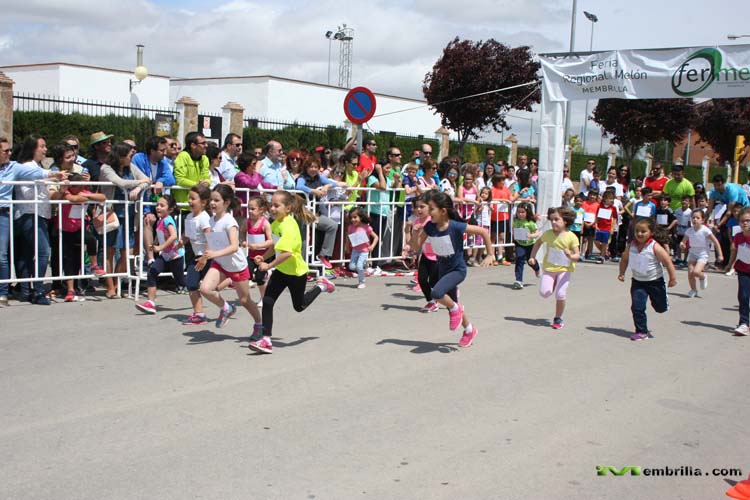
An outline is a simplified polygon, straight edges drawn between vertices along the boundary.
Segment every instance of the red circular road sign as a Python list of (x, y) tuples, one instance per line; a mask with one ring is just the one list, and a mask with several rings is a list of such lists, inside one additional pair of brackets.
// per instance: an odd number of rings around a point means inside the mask
[(364, 87), (355, 87), (348, 92), (344, 100), (344, 111), (348, 119), (353, 123), (358, 124), (362, 124), (368, 121), (374, 116), (376, 108), (376, 100), (374, 94), (368, 89)]

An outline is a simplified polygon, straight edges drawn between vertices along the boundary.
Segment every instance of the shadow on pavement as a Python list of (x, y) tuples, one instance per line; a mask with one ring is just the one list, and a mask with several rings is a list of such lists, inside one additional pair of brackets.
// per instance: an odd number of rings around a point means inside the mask
[(415, 301), (420, 300), (424, 300), (424, 298), (421, 294), (421, 292), (420, 291), (418, 295), (416, 291), (415, 294), (411, 295), (404, 293), (396, 292), (398, 293), (395, 293), (391, 294), (392, 297)]
[[(513, 289), (513, 284), (509, 283), (490, 282), (486, 284), (490, 286), (498, 286), (503, 287), (509, 289)], [(524, 286), (528, 286), (530, 285), (526, 285)]]
[(204, 344), (228, 340), (232, 340), (239, 343), (240, 342), (248, 341), (249, 337), (239, 337), (223, 334), (216, 334), (212, 331), (206, 330), (199, 330), (201, 331), (187, 332), (183, 333), (182, 335), (190, 338), (187, 345), (193, 345)]
[(598, 327), (594, 326), (592, 327), (587, 327), (587, 331), (588, 330), (595, 332), (606, 333), (614, 335), (625, 338), (630, 338), (632, 332), (627, 331), (623, 329), (618, 328), (604, 327)]
[(725, 333), (730, 333), (731, 328), (725, 325), (722, 325), (702, 322), (700, 321), (684, 320), (680, 322), (690, 326), (695, 326), (714, 329), (718, 330)]
[(533, 326), (543, 326), (547, 327), (551, 326), (550, 320), (539, 318), (524, 318), (518, 317), (506, 316), (504, 319), (508, 321), (512, 321), (521, 322), (528, 325)]
[(280, 348), (291, 347), (299, 345), (309, 341), (318, 339), (321, 337), (301, 337), (300, 339), (290, 342), (283, 342), (279, 340), (275, 339), (273, 341), (273, 345)]
[(436, 352), (445, 353), (449, 353), (458, 350), (456, 343), (438, 343), (398, 339), (384, 339), (376, 343), (376, 345), (392, 344), (401, 346), (414, 347), (410, 352), (417, 354), (424, 354)]
[(421, 309), (420, 307), (412, 306), (406, 306), (390, 304), (381, 304), (382, 309), (384, 310), (395, 309), (409, 311), (420, 311)]
[[(691, 298), (686, 294), (679, 293), (673, 292), (668, 292), (668, 295), (671, 296), (683, 298)], [(699, 298), (701, 297), (697, 297), (695, 298)]]

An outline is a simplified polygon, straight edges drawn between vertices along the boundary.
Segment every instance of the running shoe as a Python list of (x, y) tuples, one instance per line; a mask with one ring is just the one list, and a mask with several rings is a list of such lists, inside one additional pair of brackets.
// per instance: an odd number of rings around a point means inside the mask
[(187, 317), (182, 323), (184, 325), (204, 325), (208, 323), (204, 314), (196, 314), (194, 313)]
[(694, 298), (698, 296), (698, 294), (696, 290), (692, 290), (692, 289), (688, 291), (687, 296), (689, 298)]
[(458, 328), (461, 323), (463, 315), (464, 308), (461, 304), (457, 304), (457, 309), (453, 311), (449, 311), (449, 329), (452, 331)]
[(416, 284), (413, 288), (412, 286), (412, 291), (419, 293), (421, 293), (421, 286), (418, 284)]
[(562, 329), (564, 325), (562, 318), (558, 317), (554, 317), (552, 325), (552, 328), (558, 330), (558, 329)]
[(650, 337), (648, 333), (645, 333), (637, 332), (630, 336), (630, 340), (633, 341), (645, 340), (650, 338)]
[(102, 268), (97, 265), (91, 265), (91, 269), (93, 273), (97, 276), (103, 276), (107, 273)]
[(433, 301), (430, 301), (424, 306), (420, 309), (420, 312), (425, 313), (436, 312), (440, 309), (437, 303)]
[(474, 340), (478, 333), (478, 328), (473, 325), (471, 331), (464, 331), (464, 332), (459, 342), (459, 346), (463, 348), (467, 348), (471, 346)]
[(236, 308), (232, 304), (228, 303), (228, 310), (226, 311), (222, 308), (218, 317), (215, 324), (217, 328), (221, 328), (225, 326), (228, 321), (236, 312)]
[(513, 284), (513, 289), (515, 290), (519, 290), (523, 289), (523, 283), (519, 281), (515, 281)]
[(317, 255), (318, 259), (323, 265), (326, 269), (330, 269), (333, 267), (331, 263), (327, 257), (322, 255)]
[(328, 293), (333, 293), (335, 290), (335, 285), (331, 281), (324, 277), (322, 277), (317, 281), (317, 285), (323, 285), (324, 287), (324, 291)]
[(366, 288), (366, 284), (364, 283), (360, 283), (357, 285), (357, 289), (362, 289)]
[(737, 336), (746, 336), (750, 335), (750, 326), (749, 328), (747, 324), (742, 324), (733, 330), (734, 335)]
[(269, 337), (262, 337), (259, 341), (251, 341), (248, 346), (248, 348), (254, 351), (263, 353), (268, 354), (272, 354), (273, 350), (272, 342)]
[(136, 304), (136, 308), (148, 314), (153, 314), (157, 313), (156, 306), (152, 301), (148, 300), (140, 304)]

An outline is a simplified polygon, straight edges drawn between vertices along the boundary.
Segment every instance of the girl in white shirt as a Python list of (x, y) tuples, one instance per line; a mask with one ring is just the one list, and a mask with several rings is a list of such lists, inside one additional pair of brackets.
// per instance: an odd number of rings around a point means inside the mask
[(688, 280), (690, 288), (688, 295), (689, 298), (697, 297), (698, 293), (696, 287), (696, 277), (700, 280), (701, 291), (707, 289), (707, 276), (704, 269), (709, 260), (709, 243), (712, 243), (717, 250), (718, 254), (718, 260), (723, 260), (723, 256), (720, 244), (709, 228), (704, 225), (705, 221), (705, 214), (700, 210), (694, 210), (691, 215), (692, 226), (686, 230), (684, 241), (679, 245), (683, 249), (688, 249)]

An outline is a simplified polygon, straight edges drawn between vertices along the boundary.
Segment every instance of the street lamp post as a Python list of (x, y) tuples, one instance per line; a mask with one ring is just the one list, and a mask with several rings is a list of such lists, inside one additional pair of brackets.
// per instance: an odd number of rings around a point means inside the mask
[[(584, 123), (583, 130), (582, 147), (585, 154), (586, 152), (587, 131), (588, 111), (588, 107), (590, 101), (586, 100), (585, 104)], [(591, 23), (590, 47), (589, 52), (591, 52), (593, 48), (593, 42), (594, 26), (597, 21), (598, 23), (598, 17), (595, 15), (584, 10), (585, 16)]]
[[(571, 28), (569, 49), (569, 53), (573, 54), (574, 49), (575, 30), (576, 22), (577, 0), (573, 0), (571, 23)], [(571, 106), (569, 100), (566, 100), (565, 107), (564, 141), (566, 145), (569, 143), (570, 115), (570, 110)]]
[(326, 39), (327, 38), (329, 42), (328, 61), (328, 63), (327, 84), (330, 85), (331, 60), (331, 55), (333, 36), (334, 35), (333, 31), (328, 30), (325, 34)]

